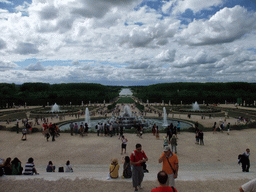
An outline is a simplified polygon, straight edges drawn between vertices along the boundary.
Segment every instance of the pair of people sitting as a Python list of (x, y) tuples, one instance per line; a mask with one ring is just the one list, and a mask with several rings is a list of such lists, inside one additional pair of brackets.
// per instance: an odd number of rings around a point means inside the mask
[(23, 167), (21, 166), (21, 162), (16, 156), (11, 162), (11, 158), (9, 156), (6, 160), (2, 159), (0, 159), (0, 176), (4, 175), (2, 174), (9, 175), (21, 175), (23, 170)]
[[(131, 169), (130, 160), (129, 156), (127, 156), (122, 160), (123, 164), (123, 173), (122, 178), (131, 178), (132, 174)], [(118, 161), (115, 157), (114, 160), (113, 158), (111, 164), (109, 168), (110, 178), (113, 178), (114, 179), (119, 177), (119, 174), (118, 174), (120, 166), (118, 163)]]
[[(47, 172), (55, 172), (55, 167), (52, 162), (53, 161), (49, 161), (49, 162), (46, 169)], [(66, 163), (65, 168), (65, 172), (73, 172), (73, 169), (71, 165), (69, 159)], [(59, 167), (59, 172), (64, 172), (64, 168), (63, 167)]]

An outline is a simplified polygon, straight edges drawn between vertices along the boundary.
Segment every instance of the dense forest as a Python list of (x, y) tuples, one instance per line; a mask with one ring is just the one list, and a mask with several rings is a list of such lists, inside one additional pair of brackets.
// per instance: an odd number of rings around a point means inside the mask
[(168, 83), (158, 84), (147, 86), (136, 86), (130, 87), (133, 91), (134, 95), (140, 99), (144, 102), (147, 102), (148, 99), (150, 103), (158, 102), (162, 102), (163, 99), (167, 104), (170, 100), (172, 104), (180, 104), (182, 100), (182, 104), (190, 104), (196, 102), (201, 103), (205, 102), (205, 104), (210, 103), (225, 103), (225, 101), (228, 103), (236, 103), (241, 104), (245, 101), (246, 104), (253, 104), (256, 99), (256, 84), (252, 83), (233, 82), (231, 83)]
[(10, 84), (4, 83), (0, 83), (0, 108), (5, 108), (8, 102), (8, 107), (13, 106), (13, 102), (16, 105), (24, 105), (26, 102), (26, 105), (47, 105), (48, 101), (51, 106), (55, 103), (60, 105), (64, 105), (72, 103), (72, 105), (81, 105), (82, 100), (84, 104), (92, 103), (103, 103), (103, 101), (110, 102), (114, 98), (118, 97), (121, 87), (115, 86), (106, 86), (98, 84), (80, 83), (57, 84), (37, 83), (25, 83), (21, 85)]
[[(106, 86), (98, 84), (86, 83), (51, 84), (43, 83), (25, 83), (21, 85), (2, 83), (0, 85), (0, 108), (5, 108), (7, 103), (9, 108), (13, 105), (25, 105), (25, 101), (27, 105), (47, 105), (48, 101), (50, 106), (56, 103), (60, 105), (69, 105), (71, 101), (73, 105), (81, 105), (82, 100), (84, 104), (90, 103), (103, 103), (104, 99), (107, 103), (118, 97), (122, 86)], [(137, 86), (125, 87), (127, 88), (131, 88), (135, 97), (137, 97), (146, 103), (148, 99), (150, 103), (158, 102), (159, 103), (163, 101), (167, 104), (170, 100), (172, 104), (181, 104), (181, 100), (183, 104), (190, 104), (196, 102), (201, 103), (205, 102), (210, 104), (215, 103), (236, 103), (243, 104), (244, 100), (248, 104), (253, 104), (256, 99), (256, 84), (252, 83), (233, 82), (231, 83), (167, 83), (144, 86)]]

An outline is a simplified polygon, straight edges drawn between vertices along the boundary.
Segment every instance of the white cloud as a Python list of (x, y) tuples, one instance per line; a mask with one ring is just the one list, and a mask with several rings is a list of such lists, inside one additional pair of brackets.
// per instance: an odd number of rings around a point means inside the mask
[(144, 69), (142, 70), (149, 68), (150, 65), (145, 63), (140, 63), (136, 64), (130, 64), (130, 65), (125, 68), (127, 69)]
[(180, 34), (177, 34), (176, 37), (181, 43), (186, 43), (190, 45), (206, 45), (227, 43), (232, 42), (242, 37), (246, 34), (251, 32), (256, 29), (256, 14), (249, 12), (244, 8), (239, 6), (236, 6), (232, 8), (225, 8), (221, 10), (214, 15), (208, 20), (204, 21), (205, 20), (195, 20), (189, 24), (187, 28), (183, 29)]
[[(255, 12), (250, 12), (240, 6), (222, 9), (208, 19), (202, 20), (194, 20), (186, 27), (174, 16), (161, 15), (161, 11), (150, 8), (145, 5), (141, 7), (135, 7), (142, 1), (96, 0), (33, 0), (31, 4), (26, 4), (16, 7), (17, 13), (10, 13), (6, 10), (0, 10), (0, 26), (0, 55), (3, 60), (14, 62), (22, 61), (24, 68), (17, 68), (15, 63), (2, 65), (0, 72), (0, 82), (48, 82), (52, 83), (85, 82), (114, 83), (119, 84), (131, 82), (144, 84), (148, 82), (153, 83), (167, 81), (205, 81), (209, 80), (216, 81), (222, 80), (219, 74), (229, 76), (230, 81), (238, 79), (232, 74), (239, 73), (239, 65), (244, 73), (238, 78), (242, 81), (254, 76), (255, 56), (254, 51), (245, 51), (250, 48), (255, 49), (256, 40), (255, 29)], [(180, 13), (188, 7), (195, 12), (220, 5), (219, 1), (172, 1), (166, 2), (162, 9), (167, 11), (172, 10)], [(29, 65), (23, 63), (27, 59), (34, 59), (42, 62)], [(62, 66), (54, 64), (56, 60), (65, 62)], [(195, 7), (195, 2), (198, 2), (198, 7)], [(246, 65), (250, 70), (246, 70)]]
[(172, 62), (176, 59), (175, 58), (176, 50), (168, 50), (170, 49), (163, 51), (155, 57), (161, 61)]
[(203, 0), (176, 0), (172, 3), (167, 3), (164, 7), (164, 11), (168, 10), (168, 5), (169, 7), (175, 5), (175, 6), (173, 9), (173, 14), (182, 13), (183, 13), (188, 9), (192, 10), (194, 12), (198, 12), (204, 9), (209, 9), (212, 7), (214, 7), (219, 6), (223, 4), (223, 0), (209, 0), (211, 1)]
[(46, 69), (42, 66), (40, 62), (35, 63), (37, 64), (30, 64), (27, 68), (26, 66), (25, 70), (30, 71), (45, 71)]
[(11, 1), (5, 0), (0, 0), (0, 3), (13, 4)]
[(18, 65), (12, 62), (8, 61), (1, 61), (0, 59), (0, 71), (5, 71), (13, 69), (17, 67), (18, 67)]

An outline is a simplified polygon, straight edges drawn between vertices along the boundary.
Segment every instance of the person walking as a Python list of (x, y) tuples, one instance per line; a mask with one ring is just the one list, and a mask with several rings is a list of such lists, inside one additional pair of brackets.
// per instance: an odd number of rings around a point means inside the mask
[(74, 126), (75, 135), (79, 134), (78, 133), (78, 124), (76, 122)]
[(164, 148), (164, 151), (159, 159), (159, 163), (163, 163), (162, 170), (163, 171), (165, 171), (168, 175), (168, 179), (166, 183), (167, 186), (171, 186), (175, 187), (175, 179), (177, 178), (178, 174), (178, 158), (176, 154), (172, 153), (169, 146), (168, 146)]
[(16, 126), (16, 131), (18, 135), (19, 132), (19, 121), (17, 119)]
[(142, 151), (142, 147), (141, 144), (136, 144), (136, 150), (133, 151), (130, 157), (130, 159), (132, 167), (132, 176), (133, 186), (135, 189), (135, 191), (138, 191), (138, 188), (142, 189), (142, 187), (141, 185), (144, 177), (144, 173), (143, 168), (141, 164), (142, 163), (148, 161), (148, 159), (144, 151)]
[(52, 142), (55, 141), (55, 136), (56, 132), (55, 127), (56, 129), (55, 125), (51, 125), (49, 128), (50, 135), (52, 136)]
[(249, 155), (250, 157), (250, 149), (248, 148), (245, 150), (247, 151), (242, 154), (238, 156), (238, 164), (242, 163), (242, 171), (245, 172), (249, 172), (250, 164)]
[(200, 145), (204, 145), (204, 139), (203, 141), (204, 135), (204, 134), (202, 130), (200, 130), (198, 134), (199, 142)]
[(173, 135), (170, 142), (171, 142), (171, 150), (173, 154), (174, 152), (175, 149), (175, 155), (177, 152), (177, 139), (175, 135)]
[(214, 122), (213, 129), (213, 134), (216, 133), (217, 128), (216, 125), (217, 127), (217, 122)]
[(166, 172), (162, 171), (161, 171), (157, 174), (157, 178), (160, 186), (156, 188), (151, 190), (151, 192), (177, 192), (177, 189), (173, 187), (171, 187), (166, 184), (168, 180), (168, 174)]
[(123, 136), (125, 135), (122, 135), (121, 140), (122, 143), (121, 148), (121, 156), (123, 153), (123, 149), (125, 154), (126, 154), (126, 148), (128, 140), (128, 139)]
[(74, 129), (74, 125), (72, 121), (70, 124), (71, 136), (73, 136)]
[(99, 123), (95, 125), (95, 129), (97, 132), (97, 136), (99, 136), (100, 130), (100, 123)]

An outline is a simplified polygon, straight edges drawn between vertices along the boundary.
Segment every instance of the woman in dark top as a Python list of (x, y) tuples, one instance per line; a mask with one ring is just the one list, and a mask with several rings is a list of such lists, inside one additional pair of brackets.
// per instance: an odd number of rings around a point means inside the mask
[(123, 177), (126, 178), (131, 178), (132, 177), (132, 173), (131, 169), (130, 160), (129, 156), (125, 156), (123, 168)]
[(23, 167), (21, 166), (21, 162), (16, 156), (12, 162), (11, 161), (12, 171), (12, 175), (21, 175), (23, 170)]
[(47, 164), (46, 172), (55, 172), (55, 165), (54, 167), (52, 161), (49, 161), (48, 166)]

